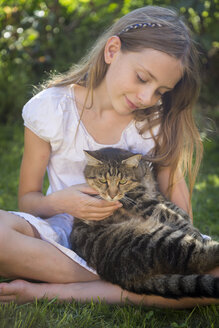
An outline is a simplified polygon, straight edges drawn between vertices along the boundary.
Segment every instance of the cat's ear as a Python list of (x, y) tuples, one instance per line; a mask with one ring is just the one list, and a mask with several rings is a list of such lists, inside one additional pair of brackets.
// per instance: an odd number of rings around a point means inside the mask
[(85, 156), (86, 154), (87, 164), (93, 166), (98, 166), (103, 164), (103, 162), (97, 159), (93, 156), (92, 157), (91, 152), (87, 151), (84, 150)]
[(142, 155), (141, 154), (138, 154), (134, 155), (122, 161), (122, 164), (128, 165), (127, 166), (132, 168), (133, 167), (138, 167), (140, 161), (142, 157)]

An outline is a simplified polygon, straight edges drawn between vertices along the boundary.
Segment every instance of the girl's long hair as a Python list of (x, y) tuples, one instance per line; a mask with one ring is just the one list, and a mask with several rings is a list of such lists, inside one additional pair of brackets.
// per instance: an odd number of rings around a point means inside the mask
[[(141, 121), (146, 122), (138, 133), (142, 134), (148, 129), (153, 133), (153, 127), (160, 125), (159, 133), (153, 136), (156, 144), (151, 153), (152, 159), (156, 164), (157, 170), (170, 165), (169, 192), (171, 192), (172, 187), (176, 180), (176, 173), (180, 168), (184, 175), (188, 175), (190, 194), (191, 195), (201, 160), (203, 151), (201, 139), (192, 114), (193, 107), (198, 95), (200, 82), (198, 64), (199, 61), (197, 51), (188, 28), (175, 10), (154, 6), (147, 6), (135, 10), (122, 17), (97, 40), (94, 46), (90, 51), (78, 64), (73, 66), (67, 73), (55, 75), (43, 86), (45, 87), (64, 86), (72, 84), (77, 84), (86, 87), (88, 91), (86, 99), (89, 93), (93, 94), (93, 90), (100, 85), (106, 74), (108, 67), (104, 59), (104, 49), (108, 38), (114, 35), (118, 35), (121, 41), (121, 52), (137, 52), (147, 48), (151, 48), (168, 54), (180, 60), (182, 64), (184, 74), (173, 90), (167, 92), (163, 95), (160, 103), (152, 107), (138, 110), (134, 113), (136, 122)], [(161, 24), (154, 27), (137, 28), (126, 32), (120, 32), (125, 28), (133, 24), (139, 24), (141, 23), (152, 23)]]

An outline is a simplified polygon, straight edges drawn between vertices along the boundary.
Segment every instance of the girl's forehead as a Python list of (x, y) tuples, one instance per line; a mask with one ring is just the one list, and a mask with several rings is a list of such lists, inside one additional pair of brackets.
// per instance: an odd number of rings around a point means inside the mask
[(144, 75), (146, 75), (155, 80), (161, 83), (165, 83), (165, 87), (173, 88), (175, 84), (179, 81), (183, 74), (183, 66), (181, 60), (178, 59), (164, 52), (150, 48), (146, 48), (142, 50), (137, 52), (131, 52), (123, 53), (127, 55), (126, 59), (134, 66), (135, 70), (136, 69)]

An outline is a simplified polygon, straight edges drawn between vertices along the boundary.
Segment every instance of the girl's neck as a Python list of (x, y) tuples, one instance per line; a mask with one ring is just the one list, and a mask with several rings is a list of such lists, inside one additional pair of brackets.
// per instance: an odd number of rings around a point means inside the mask
[(99, 116), (103, 115), (106, 112), (110, 112), (113, 114), (115, 114), (115, 112), (109, 97), (107, 92), (105, 82), (104, 84), (104, 80), (98, 87), (93, 90), (93, 101), (95, 109), (94, 109)]
[[(117, 113), (114, 109), (108, 95), (104, 81), (98, 86), (98, 87), (93, 90), (93, 100), (91, 93), (89, 93), (85, 108), (85, 109), (92, 110), (98, 118), (103, 118), (106, 114), (107, 116), (109, 115), (115, 117), (119, 120), (121, 120), (128, 123), (133, 119), (133, 115), (126, 116), (122, 116)], [(87, 94), (87, 88), (77, 85), (74, 86), (75, 93), (76, 103), (80, 115), (82, 111), (84, 106), (84, 102), (86, 98)]]
[[(132, 120), (132, 116), (122, 116), (117, 113), (113, 108), (108, 99), (101, 88), (96, 88), (94, 94), (93, 104), (94, 105), (90, 106), (91, 102), (90, 94), (87, 103), (82, 115), (81, 120), (89, 134), (93, 137), (95, 141), (101, 144), (115, 144), (119, 141), (124, 130)], [(81, 86), (75, 85), (74, 87), (75, 99), (77, 108), (80, 116), (82, 114), (83, 106), (87, 93), (87, 89)]]

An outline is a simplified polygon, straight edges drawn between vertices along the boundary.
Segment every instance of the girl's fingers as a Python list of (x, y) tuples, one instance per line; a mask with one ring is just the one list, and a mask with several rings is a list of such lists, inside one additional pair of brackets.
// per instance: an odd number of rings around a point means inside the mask
[(117, 209), (121, 207), (122, 207), (122, 203), (120, 207), (120, 205), (116, 205), (112, 207), (100, 207), (100, 208), (95, 206), (94, 208), (94, 206), (90, 206), (87, 212), (89, 213), (102, 214), (106, 213), (113, 212)]
[(90, 185), (84, 184), (80, 184), (82, 185), (77, 185), (77, 190), (86, 194), (96, 195), (99, 193), (94, 189), (89, 186)]
[(97, 208), (102, 209), (106, 209), (104, 210), (111, 209), (121, 207), (122, 205), (119, 201), (115, 201), (111, 202), (105, 200), (95, 199), (97, 198), (93, 199), (91, 200), (93, 201), (91, 201), (87, 204), (88, 206)]
[(107, 208), (111, 208), (122, 204), (118, 201), (107, 201), (103, 199), (99, 199), (91, 196), (89, 195), (98, 195), (98, 193), (96, 190), (85, 184), (81, 184), (83, 185), (77, 186), (78, 190), (84, 193), (85, 193), (85, 197), (87, 205), (89, 206), (93, 206), (103, 208), (103, 207)]
[(100, 209), (102, 208), (106, 210), (115, 209), (120, 208), (118, 207), (122, 207), (122, 204), (119, 202), (113, 202), (101, 201), (101, 203), (93, 204), (90, 206), (94, 206), (94, 204), (96, 208), (100, 208)]
[(112, 207), (119, 204), (119, 202), (118, 201), (114, 202), (109, 202), (105, 200), (101, 199), (95, 198), (92, 197), (87, 203), (88, 206), (103, 207), (109, 207), (113, 208)]
[(83, 218), (88, 218), (86, 219), (93, 218), (100, 218), (100, 219), (104, 217), (107, 217), (113, 214), (116, 209), (118, 209), (118, 206), (117, 208), (105, 210), (100, 210), (96, 208), (92, 208), (88, 211), (84, 211), (82, 215), (83, 215)]
[(121, 204), (119, 201), (109, 201), (102, 199), (96, 198), (89, 195), (85, 195), (84, 193), (84, 203), (88, 205), (88, 206), (105, 207), (111, 207)]
[(105, 215), (101, 215), (101, 216), (97, 214), (89, 215), (91, 216), (87, 217), (87, 220), (92, 220), (97, 221), (102, 220), (110, 216), (111, 215), (113, 214), (111, 213), (109, 213)]
[(119, 203), (113, 206), (103, 207), (101, 207), (91, 206), (80, 214), (82, 215), (78, 217), (81, 217), (82, 219), (91, 220), (101, 220), (108, 217), (113, 214), (114, 211), (123, 206), (121, 205), (123, 204)]

